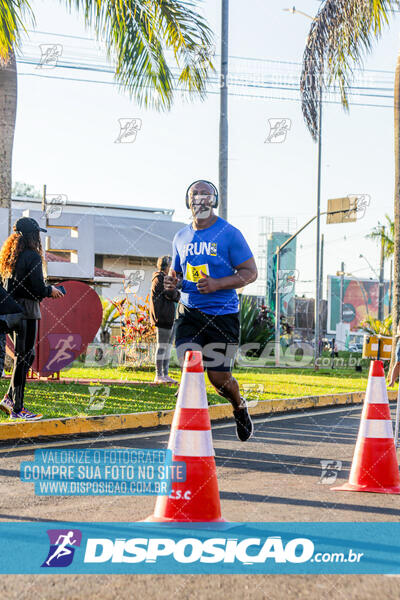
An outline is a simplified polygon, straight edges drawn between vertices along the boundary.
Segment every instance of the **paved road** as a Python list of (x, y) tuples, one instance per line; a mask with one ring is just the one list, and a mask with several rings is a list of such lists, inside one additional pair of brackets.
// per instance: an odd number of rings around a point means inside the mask
[[(237, 442), (232, 423), (213, 426), (213, 433), (223, 515), (227, 520), (238, 521), (398, 521), (400, 516), (399, 496), (389, 495), (335, 492), (321, 482), (321, 460), (341, 461), (342, 469), (338, 474), (338, 481), (347, 479), (359, 423), (361, 408), (357, 407), (317, 411), (259, 419), (255, 425), (255, 436), (246, 444)], [(0, 596), (9, 599), (72, 600), (98, 598), (102, 600), (139, 598), (146, 594), (146, 598), (195, 599), (221, 598), (256, 599), (346, 599), (375, 600), (378, 587), (381, 598), (398, 600), (400, 593), (400, 578), (385, 576), (189, 576), (59, 576), (40, 575), (36, 576), (2, 576), (0, 582)], [(81, 497), (57, 498), (35, 497), (32, 485), (19, 482), (19, 465), (22, 460), (32, 460), (36, 445), (22, 443), (14, 447), (0, 446), (1, 467), (0, 521), (137, 521), (150, 514), (154, 500), (144, 497)], [(131, 435), (115, 435), (43, 444), (52, 447), (109, 447), (166, 448), (169, 433), (166, 429)]]

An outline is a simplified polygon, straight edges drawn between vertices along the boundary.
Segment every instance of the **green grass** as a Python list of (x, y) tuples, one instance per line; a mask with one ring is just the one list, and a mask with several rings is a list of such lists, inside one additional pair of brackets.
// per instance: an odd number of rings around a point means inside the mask
[[(154, 378), (154, 369), (130, 370), (118, 368), (94, 367), (90, 368), (74, 366), (62, 372), (62, 377), (93, 379), (92, 385), (98, 385), (101, 378), (110, 379), (143, 382), (135, 387), (118, 383), (107, 385), (111, 390), (102, 410), (89, 410), (90, 390), (88, 385), (36, 382), (28, 382), (25, 393), (25, 405), (31, 410), (43, 413), (45, 418), (125, 413), (172, 409), (175, 405), (175, 396), (176, 386), (147, 386)], [(367, 370), (360, 373), (354, 370), (322, 370), (318, 371), (295, 369), (256, 369), (240, 368), (235, 370), (235, 375), (241, 387), (245, 384), (260, 384), (264, 387), (261, 393), (250, 392), (247, 398), (261, 400), (336, 393), (341, 393), (365, 390), (367, 382)], [(217, 395), (206, 379), (208, 399), (213, 404), (226, 401)], [(0, 394), (4, 394), (8, 385), (7, 380), (0, 380)], [(176, 379), (180, 378), (180, 370), (172, 369), (169, 374)], [(7, 416), (0, 412), (0, 422), (6, 422)]]

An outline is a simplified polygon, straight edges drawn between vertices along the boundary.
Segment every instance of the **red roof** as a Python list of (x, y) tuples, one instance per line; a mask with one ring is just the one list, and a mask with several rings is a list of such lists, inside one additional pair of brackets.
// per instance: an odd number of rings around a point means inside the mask
[[(94, 271), (95, 277), (122, 278), (125, 276), (122, 274), (96, 267), (95, 266)], [(45, 251), (45, 257), (48, 262), (69, 262), (67, 257), (60, 255), (56, 253)]]

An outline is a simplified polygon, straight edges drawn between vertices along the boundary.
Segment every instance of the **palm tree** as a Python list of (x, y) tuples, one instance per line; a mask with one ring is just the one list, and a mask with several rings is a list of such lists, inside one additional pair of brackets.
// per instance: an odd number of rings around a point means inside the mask
[(392, 258), (394, 251), (394, 235), (395, 233), (394, 222), (387, 213), (385, 216), (387, 222), (386, 226), (380, 224), (372, 229), (371, 233), (367, 234), (366, 237), (375, 241), (380, 245), (383, 241), (384, 257), (385, 259)]
[(103, 309), (100, 336), (100, 341), (103, 343), (110, 343), (110, 329), (112, 324), (120, 318), (120, 314), (118, 306), (123, 306), (126, 300), (125, 298), (121, 300), (117, 298), (112, 301), (106, 298), (100, 297), (101, 304)]
[[(303, 116), (313, 139), (317, 141), (319, 125), (318, 120), (319, 113), (320, 85), (328, 86), (337, 85), (340, 91), (342, 103), (345, 110), (349, 110), (348, 91), (354, 67), (362, 67), (364, 57), (372, 51), (373, 41), (379, 39), (394, 10), (400, 8), (400, 0), (324, 0), (317, 14), (311, 25), (303, 58), (303, 65), (300, 84)], [(394, 206), (394, 284), (392, 318), (395, 331), (400, 319), (400, 54), (398, 54), (395, 75), (394, 97), (395, 181)], [(395, 336), (393, 340), (391, 367), (395, 356)]]
[[(167, 111), (172, 105), (175, 94), (178, 90), (190, 92), (186, 97), (203, 99), (205, 95), (208, 69), (213, 67), (208, 52), (203, 53), (201, 62), (198, 54), (200, 50), (212, 46), (212, 33), (205, 20), (195, 10), (196, 0), (65, 0), (66, 9), (80, 12), (86, 26), (93, 29), (98, 40), (104, 42), (109, 56), (115, 60), (115, 79), (139, 105)], [(34, 24), (34, 15), (27, 0), (0, 0), (0, 207), (9, 208), (9, 232), (11, 225), (11, 203), (12, 157), (17, 100), (17, 76), (15, 54), (26, 31), (25, 24)], [(178, 78), (174, 77), (171, 70), (171, 62), (178, 68)]]

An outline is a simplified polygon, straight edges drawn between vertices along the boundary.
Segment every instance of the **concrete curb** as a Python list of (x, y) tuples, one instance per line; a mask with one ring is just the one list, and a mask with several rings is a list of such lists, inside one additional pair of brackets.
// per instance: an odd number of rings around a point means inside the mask
[[(112, 432), (169, 425), (172, 421), (174, 410), (167, 410), (127, 414), (122, 414), (79, 417), (57, 418), (33, 422), (13, 423), (5, 423), (0, 425), (0, 441), (9, 441), (21, 439), (32, 439), (42, 437), (53, 437), (103, 432)], [(354, 392), (351, 393), (268, 400), (260, 401), (254, 406), (250, 406), (250, 413), (256, 416), (315, 408), (343, 405), (351, 405), (363, 403), (365, 392)], [(232, 409), (229, 403), (209, 406), (210, 417), (212, 421), (216, 421), (227, 418), (232, 418)], [(396, 400), (397, 392), (389, 389), (388, 396), (391, 401)]]

